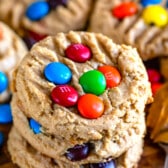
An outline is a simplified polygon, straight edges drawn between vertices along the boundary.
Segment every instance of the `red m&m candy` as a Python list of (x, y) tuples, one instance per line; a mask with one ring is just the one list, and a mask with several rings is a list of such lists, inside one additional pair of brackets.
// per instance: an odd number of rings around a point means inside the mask
[(78, 99), (78, 94), (77, 92), (72, 86), (68, 85), (60, 85), (56, 87), (52, 90), (51, 96), (53, 101), (58, 104), (63, 106), (68, 107), (72, 106), (76, 104)]
[(106, 81), (107, 87), (112, 88), (110, 87), (114, 87), (118, 85), (119, 85), (119, 84), (121, 80), (121, 76), (119, 72), (115, 67), (107, 65), (102, 66), (98, 67), (98, 70), (103, 73), (106, 79)]
[(152, 94), (155, 95), (156, 93), (160, 88), (163, 84), (159, 82), (155, 82), (157, 83), (153, 83), (151, 84)]
[(160, 72), (155, 69), (147, 69), (148, 76), (149, 80), (151, 83), (155, 82), (159, 82), (161, 78), (161, 74), (159, 73)]
[(4, 39), (3, 38), (3, 31), (1, 27), (0, 28), (0, 40)]
[(29, 32), (30, 37), (34, 38), (36, 41), (39, 41), (45, 38), (46, 37), (48, 36), (46, 35), (38, 34), (34, 32), (30, 31)]
[(91, 53), (90, 49), (86, 46), (82, 44), (72, 44), (69, 46), (68, 47), (65, 52), (66, 56), (70, 59), (76, 62), (83, 63), (90, 59), (91, 57)]
[(113, 10), (112, 8), (112, 13), (116, 18), (121, 19), (122, 19), (128, 16), (131, 16), (137, 12), (138, 8), (137, 4), (133, 2), (124, 2), (114, 8)]
[(78, 105), (78, 109), (81, 115), (86, 118), (91, 119), (95, 119), (99, 117), (103, 114), (104, 110), (104, 106), (103, 102), (98, 96), (91, 94), (86, 94), (84, 95), (79, 98)]

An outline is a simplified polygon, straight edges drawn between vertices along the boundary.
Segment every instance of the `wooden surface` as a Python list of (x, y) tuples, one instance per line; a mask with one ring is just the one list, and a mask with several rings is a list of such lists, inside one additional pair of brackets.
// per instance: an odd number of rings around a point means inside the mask
[[(163, 168), (165, 155), (164, 151), (157, 146), (157, 144), (153, 144), (149, 139), (150, 138), (146, 138), (145, 142), (144, 151), (138, 167), (139, 168)], [(8, 133), (11, 127), (11, 125), (9, 124), (7, 125), (0, 125), (0, 131), (2, 131), (5, 135), (5, 140), (4, 144), (0, 149), (0, 168), (19, 168), (11, 162), (9, 152), (8, 154), (7, 147), (7, 143), (6, 145)]]

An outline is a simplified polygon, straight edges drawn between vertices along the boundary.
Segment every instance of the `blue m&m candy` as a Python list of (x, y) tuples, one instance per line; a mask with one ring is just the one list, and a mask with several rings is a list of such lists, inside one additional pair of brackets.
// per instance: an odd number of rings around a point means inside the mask
[(149, 5), (156, 5), (161, 3), (163, 1), (161, 0), (141, 0), (141, 3), (143, 7), (145, 7)]
[(29, 121), (30, 128), (32, 129), (35, 134), (37, 134), (41, 133), (41, 126), (38, 122), (31, 118)]
[(33, 21), (37, 21), (41, 19), (46, 16), (49, 12), (50, 9), (48, 3), (44, 1), (37, 1), (35, 2), (34, 2), (28, 6), (27, 10), (26, 11), (26, 15), (29, 19)]
[(45, 67), (44, 72), (44, 74), (47, 80), (54, 83), (55, 84), (66, 84), (71, 80), (72, 76), (71, 70), (64, 64), (59, 62), (53, 62), (49, 64)]
[(2, 132), (0, 132), (0, 148), (3, 144), (4, 140), (4, 136)]
[(0, 104), (0, 124), (2, 124), (11, 123), (13, 119), (12, 116), (10, 104)]
[(0, 93), (1, 93), (7, 89), (8, 87), (8, 79), (6, 75), (4, 75), (6, 74), (0, 71)]

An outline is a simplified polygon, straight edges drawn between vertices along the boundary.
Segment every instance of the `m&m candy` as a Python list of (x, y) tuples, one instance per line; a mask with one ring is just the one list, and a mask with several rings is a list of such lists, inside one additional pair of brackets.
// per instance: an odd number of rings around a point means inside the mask
[(92, 94), (87, 94), (83, 95), (79, 98), (78, 103), (78, 109), (80, 114), (84, 117), (90, 119), (95, 119), (99, 117), (103, 114), (104, 110), (104, 104), (102, 100), (97, 96)]
[(118, 85), (119, 85), (119, 84), (121, 80), (121, 76), (119, 72), (115, 67), (107, 65), (102, 66), (98, 67), (98, 70), (102, 72), (104, 75), (106, 79), (107, 87), (112, 88), (110, 87), (114, 87)]
[(147, 69), (147, 72), (149, 80), (151, 83), (158, 82), (159, 82), (161, 78), (161, 74), (159, 73), (160, 72), (155, 69)]
[(70, 59), (76, 62), (83, 63), (90, 59), (91, 57), (91, 53), (90, 49), (86, 46), (82, 44), (70, 44), (72, 45), (68, 46), (65, 52), (66, 56)]
[(156, 5), (153, 5), (146, 7), (143, 12), (142, 14), (142, 18), (143, 18), (145, 23), (150, 25), (153, 24), (159, 27), (165, 27), (163, 26), (167, 25), (168, 21), (168, 14), (166, 10), (166, 8), (165, 10), (162, 6)]
[(121, 19), (125, 18), (126, 17), (134, 15), (138, 10), (138, 7), (136, 3), (132, 2), (124, 2), (114, 8), (112, 9), (112, 13), (116, 18)]
[(4, 75), (6, 74), (0, 71), (0, 94), (5, 91), (8, 87), (8, 79), (6, 75)]
[(11, 123), (13, 119), (12, 116), (10, 104), (0, 104), (0, 124), (2, 124)]
[(152, 83), (151, 86), (152, 94), (155, 95), (158, 90), (163, 86), (163, 83), (159, 82), (154, 82), (156, 83)]
[(32, 129), (35, 134), (37, 134), (41, 133), (41, 126), (38, 122), (31, 118), (29, 121), (30, 128)]
[(54, 83), (55, 84), (66, 84), (71, 81), (72, 76), (71, 69), (70, 71), (69, 67), (64, 64), (60, 62), (53, 62), (49, 64), (45, 67), (44, 72), (44, 74), (47, 80)]
[(151, 5), (156, 5), (161, 3), (163, 1), (161, 0), (141, 0), (141, 3), (143, 7), (145, 7)]
[(51, 95), (53, 101), (58, 104), (66, 107), (74, 106), (77, 102), (78, 98), (78, 93), (72, 86), (68, 85), (59, 85), (53, 89)]
[(0, 133), (0, 148), (3, 144), (4, 140), (4, 135), (1, 131)]
[(4, 39), (3, 38), (3, 31), (1, 26), (0, 28), (0, 40)]
[(48, 3), (51, 9), (55, 9), (57, 6), (62, 5), (66, 5), (68, 0), (47, 0)]
[(85, 93), (92, 93), (96, 95), (98, 95), (102, 94), (105, 90), (106, 86), (106, 80), (104, 76), (100, 71), (96, 70), (91, 70), (86, 72), (79, 78), (79, 82), (83, 89)]
[(48, 3), (42, 0), (38, 0), (40, 1), (36, 1), (30, 4), (30, 7), (29, 5), (26, 11), (26, 15), (29, 19), (33, 21), (37, 21), (41, 19), (46, 16), (49, 12), (49, 8), (50, 10)]

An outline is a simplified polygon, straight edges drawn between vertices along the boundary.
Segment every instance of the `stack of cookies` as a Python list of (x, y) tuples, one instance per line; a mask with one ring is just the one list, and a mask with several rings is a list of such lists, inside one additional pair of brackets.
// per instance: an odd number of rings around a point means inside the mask
[(143, 146), (143, 140), (145, 132), (145, 105), (152, 102), (151, 90), (146, 71), (141, 59), (135, 48), (124, 45), (117, 45), (109, 38), (101, 34), (82, 32), (71, 32), (67, 33), (59, 33), (54, 36), (48, 37), (33, 46), (33, 47), (24, 58), (14, 74), (13, 89), (12, 109), (14, 125), (9, 135), (8, 148), (14, 163), (23, 168), (48, 168), (95, 168), (99, 167), (112, 168), (129, 168), (136, 167), (141, 155)]

